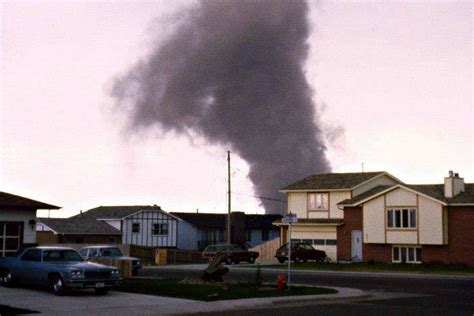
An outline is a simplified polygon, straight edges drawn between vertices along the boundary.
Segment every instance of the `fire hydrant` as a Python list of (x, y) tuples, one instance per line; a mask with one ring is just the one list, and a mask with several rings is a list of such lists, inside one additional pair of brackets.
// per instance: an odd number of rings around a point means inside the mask
[(278, 290), (282, 290), (286, 289), (286, 280), (284, 275), (279, 275), (277, 278), (277, 288)]

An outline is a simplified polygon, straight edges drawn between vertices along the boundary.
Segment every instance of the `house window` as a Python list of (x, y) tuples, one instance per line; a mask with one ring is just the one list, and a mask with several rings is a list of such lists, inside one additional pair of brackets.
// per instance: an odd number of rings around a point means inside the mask
[(387, 210), (387, 228), (417, 228), (417, 216), (415, 208), (391, 208)]
[(328, 210), (328, 193), (308, 193), (308, 210)]
[(422, 251), (421, 247), (403, 246), (394, 246), (392, 249), (392, 261), (396, 263), (421, 263), (422, 261)]
[(335, 239), (327, 239), (326, 241), (326, 245), (337, 245), (337, 240)]
[(155, 235), (168, 235), (168, 224), (162, 223), (154, 223), (153, 225), (152, 234)]
[(132, 223), (132, 233), (140, 233), (140, 223)]
[(262, 240), (265, 241), (269, 240), (269, 230), (263, 229), (262, 232)]
[(325, 245), (325, 240), (323, 239), (314, 239), (313, 242), (314, 245)]

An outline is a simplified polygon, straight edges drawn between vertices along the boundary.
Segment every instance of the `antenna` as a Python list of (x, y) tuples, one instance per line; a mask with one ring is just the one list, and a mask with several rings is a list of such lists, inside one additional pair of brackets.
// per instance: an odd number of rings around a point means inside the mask
[(230, 151), (227, 152), (228, 170), (228, 208), (227, 227), (227, 243), (231, 243), (231, 182), (230, 155)]

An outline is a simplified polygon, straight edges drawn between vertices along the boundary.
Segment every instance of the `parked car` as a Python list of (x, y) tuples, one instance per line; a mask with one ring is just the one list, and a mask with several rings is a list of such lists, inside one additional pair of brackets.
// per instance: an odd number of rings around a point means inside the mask
[[(324, 261), (327, 257), (325, 251), (314, 249), (310, 244), (298, 242), (294, 242), (296, 243), (291, 243), (291, 259), (295, 262), (314, 260), (315, 261), (320, 262)], [(280, 263), (282, 263), (288, 260), (288, 254), (289, 250), (288, 243), (286, 243), (279, 248), (276, 252), (275, 256)]]
[(80, 255), (87, 260), (100, 257), (103, 258), (119, 260), (127, 261), (131, 261), (132, 269), (132, 276), (136, 276), (139, 270), (142, 267), (140, 259), (135, 257), (131, 257), (123, 255), (122, 251), (118, 247), (114, 246), (106, 245), (100, 245), (96, 246), (92, 246), (81, 248), (79, 251)]
[(258, 257), (260, 253), (254, 251), (250, 251), (240, 246), (232, 244), (218, 244), (216, 245), (211, 245), (204, 249), (202, 254), (204, 258), (210, 261), (220, 253), (226, 253), (226, 257), (225, 261), (227, 264), (238, 263), (245, 261), (253, 264)]
[(119, 285), (122, 281), (119, 270), (114, 267), (107, 266), (95, 263), (87, 262), (81, 257), (77, 251), (71, 248), (61, 247), (31, 247), (20, 252), (14, 257), (7, 257), (0, 260), (0, 277), (1, 283), (5, 286), (11, 286), (15, 283), (32, 285), (49, 286), (52, 292), (57, 295), (63, 295), (70, 289), (74, 289), (93, 288), (97, 294), (104, 295), (111, 289)]

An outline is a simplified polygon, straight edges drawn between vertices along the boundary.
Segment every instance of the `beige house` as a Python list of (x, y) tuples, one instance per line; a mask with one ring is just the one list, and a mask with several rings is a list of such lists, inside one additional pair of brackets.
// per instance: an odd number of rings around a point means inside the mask
[[(279, 191), (287, 194), (288, 202), (288, 211), (298, 216), (298, 223), (292, 225), (292, 240), (310, 243), (317, 249), (324, 250), (333, 261), (337, 261), (337, 227), (343, 224), (344, 220), (344, 213), (342, 208), (337, 204), (343, 201), (359, 195), (381, 185), (394, 185), (402, 182), (386, 172), (369, 172), (365, 173), (342, 173), (320, 174), (308, 177), (290, 185)], [(287, 229), (288, 225), (280, 222), (274, 223), (281, 228), (281, 234), (283, 242), (288, 242)]]

